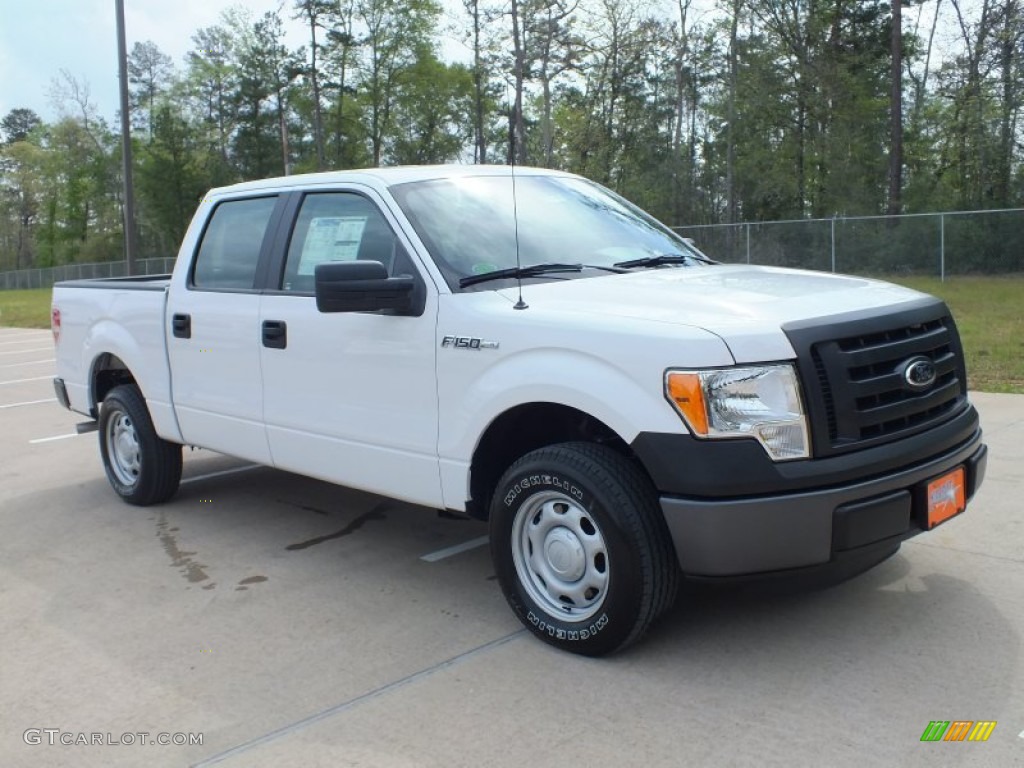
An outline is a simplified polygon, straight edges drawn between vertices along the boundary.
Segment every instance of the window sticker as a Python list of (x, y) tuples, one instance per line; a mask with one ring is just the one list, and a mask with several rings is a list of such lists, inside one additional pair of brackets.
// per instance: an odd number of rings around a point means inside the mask
[(355, 260), (367, 221), (368, 216), (348, 216), (344, 217), (318, 217), (311, 220), (304, 242), (298, 271), (298, 275), (313, 275), (317, 264), (326, 262)]

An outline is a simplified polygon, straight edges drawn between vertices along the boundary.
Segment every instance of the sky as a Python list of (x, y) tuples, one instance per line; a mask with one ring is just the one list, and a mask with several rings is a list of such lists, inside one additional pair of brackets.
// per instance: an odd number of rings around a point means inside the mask
[[(58, 112), (50, 97), (52, 82), (64, 68), (80, 81), (87, 81), (99, 115), (114, 124), (118, 106), (118, 81), (115, 0), (0, 0), (0, 117), (14, 108), (30, 108), (47, 121), (57, 118)], [(180, 67), (196, 30), (218, 23), (221, 12), (239, 0), (125, 0), (126, 32), (129, 51), (135, 42), (151, 40)], [(281, 0), (248, 0), (243, 4), (257, 17), (277, 7)], [(304, 43), (303, 31), (298, 22), (289, 22), (288, 44), (294, 48)]]

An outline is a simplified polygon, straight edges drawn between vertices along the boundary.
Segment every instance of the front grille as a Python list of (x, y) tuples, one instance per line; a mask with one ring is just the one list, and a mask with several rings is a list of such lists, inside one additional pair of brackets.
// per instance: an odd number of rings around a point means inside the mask
[[(866, 317), (843, 321), (785, 329), (797, 352), (811, 423), (814, 451), (817, 456), (831, 455), (895, 440), (919, 432), (957, 412), (965, 404), (966, 384), (962, 350), (956, 328), (943, 303), (930, 299), (921, 306), (890, 315)], [(904, 368), (909, 360), (919, 357), (929, 360), (937, 373), (934, 383), (923, 391), (913, 391), (904, 379)]]

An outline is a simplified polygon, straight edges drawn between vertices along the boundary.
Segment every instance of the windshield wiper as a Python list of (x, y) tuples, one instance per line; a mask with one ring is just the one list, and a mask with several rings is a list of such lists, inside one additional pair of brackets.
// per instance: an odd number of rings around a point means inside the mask
[(496, 270), (482, 274), (466, 276), (459, 280), (460, 287), (466, 287), (480, 283), (499, 279), (535, 277), (550, 273), (565, 272), (579, 272), (585, 269), (596, 269), (620, 273), (624, 271), (620, 265), (611, 266), (559, 263), (542, 263), (521, 267), (514, 267)]
[(657, 254), (651, 256), (619, 262), (614, 264), (615, 267), (624, 268), (638, 268), (656, 267), (665, 265), (680, 264), (685, 264), (695, 261), (711, 264), (716, 263), (711, 260), (694, 255), (668, 254)]

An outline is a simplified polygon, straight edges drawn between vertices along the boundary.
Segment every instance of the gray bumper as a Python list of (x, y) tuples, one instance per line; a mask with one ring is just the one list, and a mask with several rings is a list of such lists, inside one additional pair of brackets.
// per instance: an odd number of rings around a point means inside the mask
[(70, 403), (66, 387), (62, 378), (53, 378), (53, 385), (56, 397), (59, 403), (66, 409), (70, 409)]
[(878, 549), (880, 543), (891, 542), (890, 552), (902, 540), (922, 532), (923, 483), (961, 464), (966, 467), (968, 498), (982, 483), (988, 454), (979, 430), (968, 442), (931, 460), (866, 481), (781, 495), (708, 500), (662, 496), (661, 505), (683, 572), (693, 576), (724, 577), (758, 574), (823, 565), (859, 550)]

